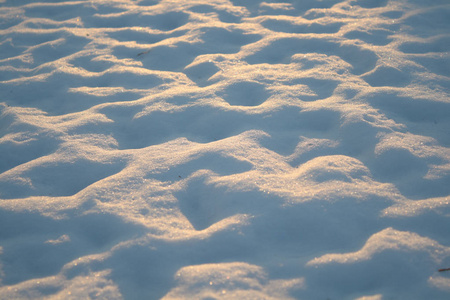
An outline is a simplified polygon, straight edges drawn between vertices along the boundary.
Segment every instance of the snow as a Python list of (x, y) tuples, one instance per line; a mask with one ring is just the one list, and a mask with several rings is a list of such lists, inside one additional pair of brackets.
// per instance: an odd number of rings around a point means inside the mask
[(450, 272), (438, 270), (450, 267), (450, 27), (450, 3), (446, 0), (306, 0), (302, 1), (216, 0), (68, 0), (64, 1), (0, 0), (0, 299), (449, 299)]

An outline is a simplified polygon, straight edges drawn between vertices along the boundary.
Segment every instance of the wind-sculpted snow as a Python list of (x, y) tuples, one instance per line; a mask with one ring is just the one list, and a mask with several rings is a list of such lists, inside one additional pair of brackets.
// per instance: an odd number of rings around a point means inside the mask
[(48, 1), (0, 0), (0, 299), (408, 299), (448, 299), (450, 290), (450, 257), (449, 227), (450, 189), (450, 4), (445, 0), (307, 0), (303, 1), (179, 0)]
[[(286, 291), (293, 288), (303, 288), (303, 279), (285, 280), (268, 280), (261, 268), (243, 263), (224, 263), (222, 264), (210, 264), (198, 266), (194, 266), (182, 268), (175, 276), (177, 280), (177, 287), (162, 299), (192, 298), (203, 298), (254, 299), (290, 299)], [(199, 289), (197, 286), (204, 287)]]
[(355, 263), (357, 262), (371, 259), (374, 255), (380, 252), (389, 250), (408, 251), (416, 251), (427, 252), (432, 258), (440, 260), (450, 255), (450, 248), (440, 245), (436, 242), (428, 238), (425, 238), (412, 233), (398, 231), (391, 228), (388, 228), (371, 236), (362, 249), (354, 253), (338, 254), (328, 254), (308, 262), (308, 265), (324, 264), (336, 262), (337, 263)]

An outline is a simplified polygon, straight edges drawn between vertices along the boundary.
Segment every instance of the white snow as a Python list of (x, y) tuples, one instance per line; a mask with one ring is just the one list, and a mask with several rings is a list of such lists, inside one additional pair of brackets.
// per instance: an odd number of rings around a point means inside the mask
[(38, 0), (0, 0), (0, 299), (449, 299), (450, 271), (438, 271), (450, 267), (450, 3), (446, 0), (301, 0), (271, 1), (249, 0)]

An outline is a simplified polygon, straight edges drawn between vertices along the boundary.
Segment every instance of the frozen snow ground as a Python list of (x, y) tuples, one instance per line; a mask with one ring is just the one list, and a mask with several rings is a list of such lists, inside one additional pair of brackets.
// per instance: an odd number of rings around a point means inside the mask
[(450, 267), (449, 219), (450, 197), (450, 5), (447, 0), (307, 0), (303, 1), (209, 0), (97, 0), (52, 1), (0, 0), (0, 299), (424, 299), (449, 299), (450, 273), (437, 270)]

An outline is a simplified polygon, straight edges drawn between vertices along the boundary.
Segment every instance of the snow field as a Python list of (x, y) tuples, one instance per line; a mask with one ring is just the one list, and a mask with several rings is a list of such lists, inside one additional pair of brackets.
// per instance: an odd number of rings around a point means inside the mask
[(450, 109), (449, 86), (450, 6), (447, 1), (389, 0), (316, 0), (279, 2), (211, 0), (18, 1), (0, 1), (0, 298), (11, 299), (386, 299), (447, 299), (450, 288), (449, 274), (437, 270), (450, 267), (449, 225), (450, 163)]

